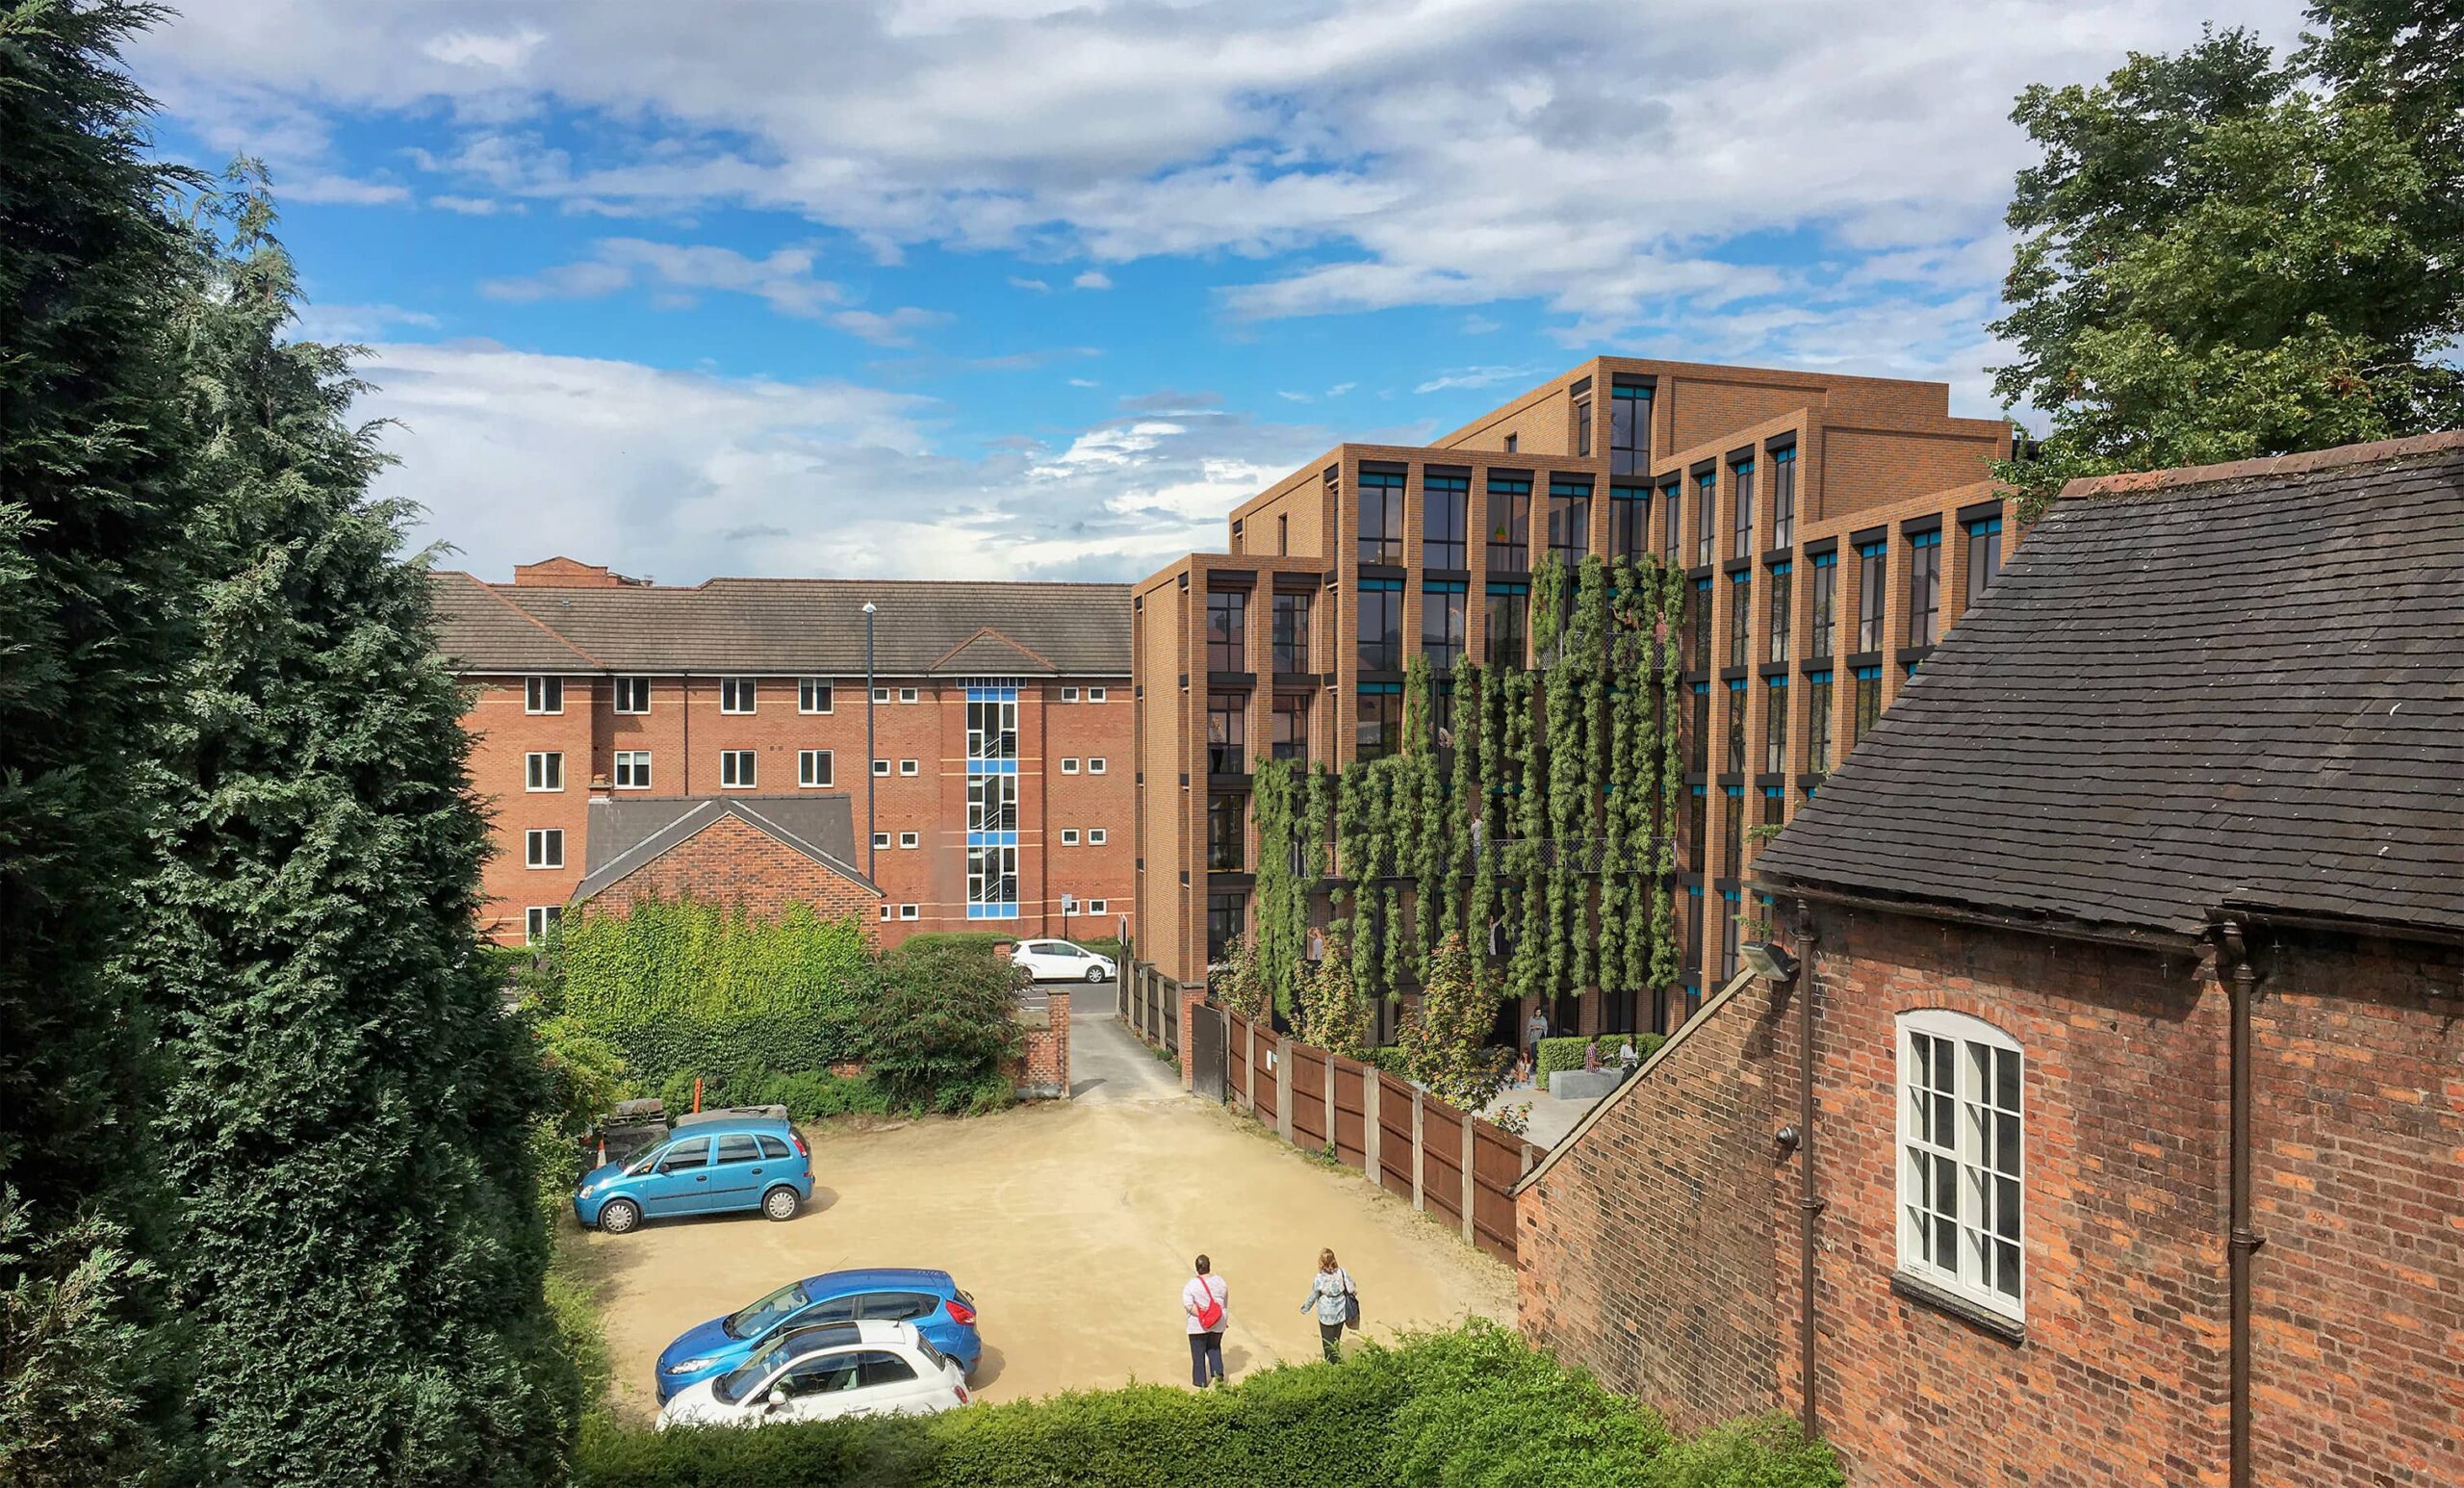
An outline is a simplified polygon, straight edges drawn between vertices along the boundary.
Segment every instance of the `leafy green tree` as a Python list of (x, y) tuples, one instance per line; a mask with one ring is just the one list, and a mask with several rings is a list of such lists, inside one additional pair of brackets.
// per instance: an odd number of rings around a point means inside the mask
[(904, 943), (880, 958), (874, 988), (864, 1002), (867, 1070), (894, 1103), (911, 1109), (957, 1111), (1007, 1103), (1009, 1089), (1000, 1067), (1022, 1044), (1015, 999), (1024, 974), (1011, 962), (979, 947)]
[(548, 1241), (536, 1216), (528, 1134), (546, 1100), (540, 1063), (524, 1018), (506, 1015), (500, 981), (474, 931), (487, 828), (468, 785), (460, 687), (437, 654), (425, 566), (399, 555), (404, 510), (367, 491), (382, 459), (370, 430), (349, 424), (349, 349), (285, 340), (297, 293), (259, 176), (244, 169), (200, 221), (196, 292), (180, 314), (198, 507), (187, 538), (203, 581), (190, 619), (199, 637), (167, 724), (176, 785), (155, 830), (161, 864), (141, 892), (150, 909), (130, 967), (157, 996), (172, 1076), (144, 1153), (177, 1193), (177, 1239), (165, 1263), (193, 1338), (192, 1404), (214, 1481), (275, 1485), (522, 1483), (562, 1479), (577, 1398), (541, 1296)]
[(1374, 1042), (1374, 1016), (1373, 1005), (1356, 986), (1348, 927), (1339, 924), (1327, 941), (1324, 959), (1301, 978), (1293, 1031), (1302, 1041), (1352, 1059), (1367, 1059)]
[(100, 3), (0, 8), (0, 1481), (32, 1487), (148, 1481), (179, 1471), (174, 1347), (144, 1259), (158, 1190), (141, 1153), (152, 1029), (135, 987), (111, 975), (108, 962), (138, 906), (126, 887), (142, 877), (157, 782), (150, 732), (183, 640), (170, 619), (189, 579), (175, 357), (163, 326), (186, 262), (164, 198), (186, 178), (147, 160), (141, 129), (146, 101), (119, 67), (116, 47), (157, 13), (150, 6)]
[(1483, 1109), (1503, 1086), (1508, 1072), (1498, 1051), (1487, 1047), (1502, 991), (1467, 947), (1460, 933), (1450, 932), (1428, 955), (1422, 995), (1405, 1016), (1398, 1038), (1410, 1077), (1459, 1109), (1476, 1112)]
[[(1996, 372), (1996, 391), (2010, 406), (2034, 405), (2052, 419), (2038, 459), (2004, 466), (2002, 473), (2039, 502), (2073, 476), (2296, 451), (2464, 423), (2464, 376), (2451, 358), (2464, 329), (2464, 264), (2459, 258), (2458, 30), (2454, 0), (2425, 7), (2329, 1), (2311, 12), (2323, 31), (2289, 66), (2245, 30), (2213, 31), (2178, 56), (2134, 56), (2099, 85), (2027, 89), (2014, 113), (2042, 154), (2019, 174), (2007, 220), (2021, 236), (2004, 293), (2011, 311), (1993, 327), (2018, 353)], [(2400, 9), (2427, 24), (2408, 30)]]

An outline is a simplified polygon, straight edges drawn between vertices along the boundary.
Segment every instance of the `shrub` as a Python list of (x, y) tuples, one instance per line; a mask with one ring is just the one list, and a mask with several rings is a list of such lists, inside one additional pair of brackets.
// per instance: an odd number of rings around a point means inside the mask
[(882, 957), (863, 1007), (862, 1029), (868, 1074), (896, 1107), (951, 1113), (975, 1109), (1005, 1060), (1016, 1054), (1021, 1042), (1016, 995), (1024, 975), (1011, 963), (973, 946), (907, 942)]
[[(1560, 1071), (1584, 1069), (1585, 1065), (1585, 1047), (1592, 1040), (1584, 1037), (1553, 1037), (1540, 1040), (1537, 1075), (1544, 1084), (1548, 1075)], [(1617, 1068), (1619, 1047), (1628, 1038), (1631, 1038), (1640, 1060), (1647, 1061), (1666, 1040), (1663, 1035), (1649, 1033), (1633, 1035), (1604, 1034), (1599, 1037), (1603, 1069)]]

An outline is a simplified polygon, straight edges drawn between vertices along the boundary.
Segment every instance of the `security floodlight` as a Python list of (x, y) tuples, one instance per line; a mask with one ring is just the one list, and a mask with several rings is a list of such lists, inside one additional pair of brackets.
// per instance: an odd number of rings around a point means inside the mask
[(1740, 957), (1756, 974), (1781, 984), (1786, 984), (1794, 979), (1799, 969), (1799, 960), (1784, 946), (1775, 941), (1748, 941), (1738, 947)]

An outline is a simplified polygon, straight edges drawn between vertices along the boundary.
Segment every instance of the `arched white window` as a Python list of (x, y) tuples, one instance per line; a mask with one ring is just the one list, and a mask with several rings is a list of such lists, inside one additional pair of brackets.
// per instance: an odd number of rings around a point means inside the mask
[(1909, 1275), (2014, 1320), (2023, 1320), (2023, 1054), (2018, 1044), (2000, 1030), (1970, 1015), (1926, 1009), (1899, 1015), (1898, 1081), (1900, 1090), (1898, 1267)]

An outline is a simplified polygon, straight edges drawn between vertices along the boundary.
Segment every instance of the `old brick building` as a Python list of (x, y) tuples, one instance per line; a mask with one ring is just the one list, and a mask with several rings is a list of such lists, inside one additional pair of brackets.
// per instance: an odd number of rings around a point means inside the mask
[(1793, 978), (1739, 977), (1526, 1181), (1521, 1197), (1521, 1318), (1530, 1336), (1690, 1424), (1775, 1406), (1811, 1413), (1863, 1483), (2434, 1485), (2464, 1482), (2464, 434), (2075, 486), (2030, 536), (1991, 598), (1933, 658), (1873, 737), (1758, 859), (1759, 883), (1795, 925)]
[[(592, 824), (623, 817), (629, 802), (740, 800), (747, 809), (701, 823), (686, 858), (629, 882), (705, 876), (722, 846), (742, 849), (744, 875), (823, 871), (766, 831), (799, 812), (764, 802), (840, 799), (855, 840), (827, 850), (855, 871), (854, 885), (831, 873), (828, 893), (860, 897), (886, 945), (921, 930), (993, 929), (1023, 935), (1110, 936), (1132, 911), (1128, 594), (1123, 585), (717, 578), (696, 586), (655, 586), (564, 558), (519, 568), (511, 584), (441, 572), (433, 582), (443, 648), (476, 690), (470, 715), (474, 785), (493, 810), (500, 849), (484, 872), (489, 934), (504, 942), (538, 934), (604, 860)], [(866, 695), (866, 604), (873, 605), (873, 691)]]
[(1755, 913), (1747, 886), (1754, 826), (1784, 822), (1880, 715), (1919, 661), (1998, 572), (2015, 532), (1987, 474), (2012, 444), (2001, 421), (1951, 418), (1943, 383), (1596, 357), (1425, 447), (1341, 445), (1232, 512), (1226, 552), (1192, 554), (1135, 585), (1142, 959), (1191, 984), (1248, 919), (1254, 831), (1246, 821), (1252, 761), (1272, 756), (1335, 767), (1395, 748), (1407, 661), (1424, 654), (1440, 679), (1459, 659), (1526, 664), (1531, 574), (1538, 559), (1654, 554), (1683, 567), (1688, 584), (1687, 759), (1675, 885), (1686, 953), (1675, 986), (1609, 988), (1553, 1010), (1561, 1027), (1671, 1028), (1734, 967), (1739, 923)]

